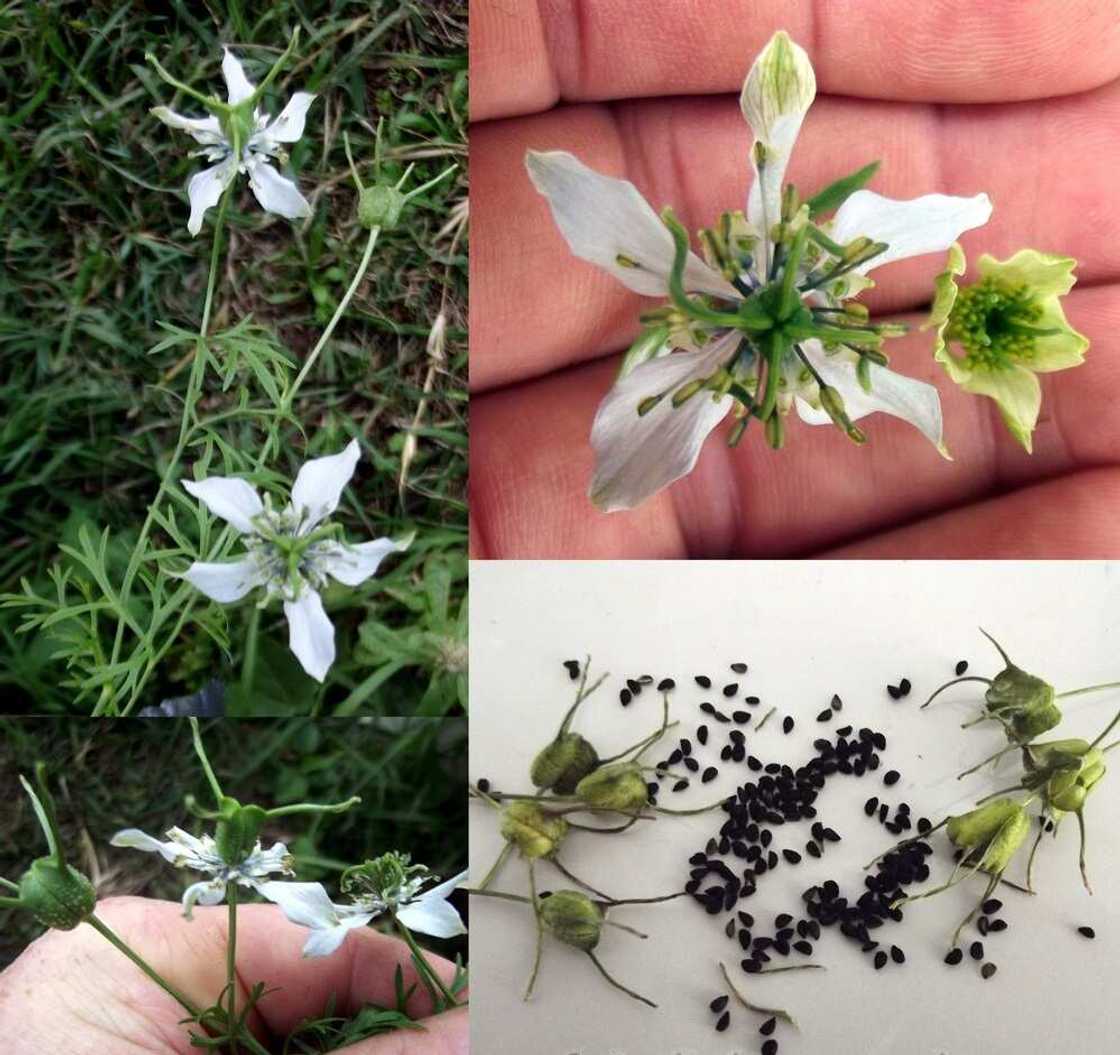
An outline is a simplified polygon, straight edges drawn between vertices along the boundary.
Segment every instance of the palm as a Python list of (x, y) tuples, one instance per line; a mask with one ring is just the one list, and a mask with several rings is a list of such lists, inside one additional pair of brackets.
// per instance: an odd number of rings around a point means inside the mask
[[(1025, 245), (1077, 257), (1079, 285), (1065, 302), (1070, 323), (1093, 341), (1085, 366), (1043, 378), (1044, 402), (1032, 457), (1005, 434), (992, 402), (961, 394), (931, 360), (929, 335), (914, 333), (887, 346), (905, 372), (940, 388), (953, 463), (946, 463), (913, 428), (882, 415), (867, 420), (868, 446), (856, 449), (837, 430), (808, 428), (791, 419), (786, 450), (772, 453), (757, 432), (732, 451), (713, 434), (692, 474), (630, 513), (600, 514), (585, 497), (592, 470), (589, 427), (645, 302), (570, 253), (521, 166), (526, 148), (570, 150), (595, 169), (633, 180), (655, 208), (670, 203), (693, 230), (745, 200), (748, 138), (735, 97), (656, 98), (658, 93), (736, 91), (750, 59), (777, 25), (742, 26), (719, 3), (663, 4), (654, 18), (646, 4), (615, 2), (583, 21), (581, 36), (566, 47), (564, 17), (551, 14), (552, 51), (511, 37), (512, 7), (479, 1), (472, 26), (474, 117), (493, 118), (472, 127), (472, 385), (472, 508), (477, 556), (652, 557), (809, 554), (839, 548), (859, 556), (1092, 556), (1113, 551), (1114, 520), (1103, 512), (1120, 489), (1120, 357), (1113, 334), (1120, 316), (1120, 203), (1111, 185), (1120, 154), (1120, 30), (1105, 15), (1069, 10), (1060, 24), (991, 12), (992, 24), (944, 19), (925, 29), (896, 5), (817, 5), (820, 48), (811, 48), (821, 90), (798, 142), (788, 176), (806, 194), (877, 157), (884, 163), (873, 187), (890, 196), (989, 193), (996, 207), (991, 223), (961, 239), (967, 251), (1005, 257)], [(928, 256), (883, 267), (867, 302), (873, 313), (917, 322), (944, 257)], [(567, 97), (613, 99), (635, 92), (650, 98), (564, 105), (532, 115), (548, 102), (549, 67)], [(807, 15), (804, 4), (782, 20), (796, 37)], [(1031, 101), (1003, 101), (1030, 92), (1081, 93)], [(959, 58), (979, 53), (985, 61), (967, 69)], [(685, 50), (693, 40), (704, 61), (691, 61)], [(1079, 63), (1064, 61), (1076, 37)]]
[[(16, 1040), (13, 1052), (67, 1051), (71, 1055), (186, 1055), (199, 1049), (191, 1046), (183, 1009), (89, 926), (66, 932), (52, 931), (35, 943), (0, 976), (0, 1032)], [(366, 1002), (394, 1006), (393, 976), (397, 962), (403, 966), (407, 986), (414, 977), (405, 945), (369, 931), (352, 934), (336, 955), (320, 960), (302, 960), (299, 953), (307, 932), (286, 922), (274, 906), (250, 905), (239, 908), (237, 970), (243, 999), (246, 986), (263, 979), (269, 988), (250, 1020), (253, 1031), (265, 1044), (294, 1030), (304, 1018), (321, 1016), (333, 995), (338, 1015), (350, 1014)], [(197, 909), (193, 922), (183, 921), (178, 904), (119, 897), (99, 903), (98, 915), (174, 986), (199, 1006), (214, 1004), (225, 985), (225, 908)], [(389, 1047), (376, 1039), (344, 1049), (351, 1055), (375, 1055), (383, 1051), (413, 1055), (450, 1055), (466, 1049), (465, 1020), (456, 1012), (429, 1020), (426, 1031), (386, 1037)], [(409, 1013), (425, 1012), (419, 995)]]

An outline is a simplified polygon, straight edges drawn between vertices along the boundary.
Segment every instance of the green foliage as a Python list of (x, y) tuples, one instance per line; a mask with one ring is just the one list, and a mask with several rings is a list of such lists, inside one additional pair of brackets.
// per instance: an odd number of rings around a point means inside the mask
[[(280, 394), (340, 303), (366, 245), (341, 138), (347, 133), (360, 173), (369, 171), (377, 120), (384, 117), (383, 160), (387, 179), (415, 162), (414, 186), (466, 157), (466, 3), (397, 0), (292, 0), (250, 8), (234, 2), (197, 6), (51, 2), (8, 5), (0, 14), (0, 219), (6, 261), (0, 280), (0, 536), (0, 688), (10, 711), (119, 714), (193, 691), (212, 675), (224, 680), (232, 713), (408, 713), (443, 713), (463, 698), (425, 634), (449, 634), (441, 619), (465, 610), (466, 466), (466, 177), (463, 169), (411, 202), (407, 223), (379, 238), (371, 267), (295, 400), (289, 419), (277, 416)], [(264, 489), (289, 481), (305, 458), (335, 452), (354, 436), (362, 444), (362, 461), (337, 516), (352, 540), (418, 532), (413, 549), (359, 589), (330, 589), (324, 599), (335, 625), (340, 657), (323, 687), (292, 663), (279, 609), (214, 605), (175, 577), (201, 554), (237, 553), (235, 542), (173, 480), (206, 472), (247, 474)], [(299, 225), (261, 212), (243, 182), (232, 200), (208, 340), (196, 341), (208, 271), (214, 213), (196, 240), (186, 233), (185, 179), (199, 167), (189, 139), (166, 128), (147, 112), (160, 103), (195, 112), (143, 62), (146, 51), (205, 92), (220, 90), (220, 44), (232, 44), (255, 79), (283, 49), (297, 24), (302, 32), (298, 53), (265, 97), (271, 113), (296, 89), (317, 92), (304, 137), (291, 151), (291, 164), (314, 215)], [(204, 357), (203, 397), (188, 424), (183, 458), (172, 468), (189, 380), (197, 355)], [(443, 575), (452, 568), (447, 606), (428, 610), (428, 573)], [(442, 313), (447, 340), (430, 350), (427, 337)], [(397, 643), (367, 648), (374, 621)], [(258, 468), (262, 442), (271, 434), (277, 441)], [(390, 656), (408, 659), (378, 681)], [(172, 485), (159, 497), (159, 480), (174, 467)]]

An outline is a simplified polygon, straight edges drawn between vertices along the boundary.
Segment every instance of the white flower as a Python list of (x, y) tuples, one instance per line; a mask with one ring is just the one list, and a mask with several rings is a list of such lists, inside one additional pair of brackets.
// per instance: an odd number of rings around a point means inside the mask
[[(236, 108), (251, 98), (255, 90), (237, 58), (225, 48), (221, 70), (226, 81), (228, 104), (235, 109), (223, 119), (213, 115), (203, 118), (185, 117), (163, 106), (153, 108), (152, 113), (170, 127), (187, 132), (204, 148), (195, 153), (216, 164), (192, 175), (187, 187), (191, 208), (188, 230), (193, 236), (199, 233), (205, 212), (218, 203), (222, 194), (238, 173), (248, 174), (251, 189), (263, 209), (289, 219), (301, 218), (310, 214), (310, 206), (293, 181), (281, 175), (269, 162), (285, 158), (282, 145), (298, 141), (303, 134), (307, 110), (316, 95), (297, 91), (274, 121), (258, 107), (245, 114), (244, 126), (235, 137), (233, 126), (241, 117)], [(233, 138), (239, 139), (239, 152), (234, 156)]]
[(188, 887), (182, 898), (184, 914), (189, 919), (195, 903), (207, 906), (219, 904), (225, 899), (227, 884), (234, 882), (259, 892), (264, 886), (294, 885), (269, 881), (264, 878), (273, 873), (292, 875), (292, 857), (283, 843), (277, 843), (265, 852), (258, 840), (245, 859), (234, 864), (227, 863), (219, 854), (215, 840), (209, 835), (196, 837), (174, 826), (166, 833), (167, 841), (162, 842), (137, 829), (126, 829), (115, 834), (110, 841), (111, 845), (158, 853), (177, 868), (186, 868), (211, 875), (212, 879), (200, 881)]
[(447, 939), (467, 932), (457, 911), (447, 899), (451, 892), (465, 881), (468, 874), (464, 872), (422, 893), (418, 888), (425, 880), (414, 880), (405, 885), (394, 898), (387, 900), (371, 894), (358, 896), (351, 905), (333, 904), (322, 885), (315, 883), (288, 883), (275, 881), (262, 884), (260, 891), (265, 897), (279, 905), (289, 920), (312, 931), (303, 949), (303, 956), (316, 957), (327, 956), (339, 948), (350, 930), (364, 926), (380, 914), (391, 910), (409, 930)]
[[(711, 265), (688, 251), (681, 272), (683, 294), (701, 294), (708, 299), (691, 302), (708, 320), (681, 311), (679, 296), (647, 327), (596, 414), (590, 438), (597, 458), (589, 495), (605, 512), (633, 507), (692, 470), (705, 439), (732, 410), (758, 404), (771, 372), (769, 360), (746, 326), (735, 328), (728, 321), (780, 285), (782, 266), (772, 267), (778, 241), (786, 251), (810, 220), (806, 204), (782, 217), (783, 178), (794, 142), (815, 93), (815, 77), (806, 53), (779, 32), (755, 61), (744, 86), (740, 105), (755, 137), (750, 156), (755, 173), (745, 214), (725, 214), (705, 248)], [(796, 300), (787, 309), (843, 313), (844, 302), (874, 283), (862, 276), (881, 264), (947, 249), (963, 232), (988, 222), (992, 205), (985, 194), (964, 198), (933, 194), (906, 201), (892, 200), (863, 189), (846, 196), (830, 223), (814, 221), (815, 230), (851, 252), (857, 263), (839, 269), (846, 259), (808, 240), (793, 272)], [(630, 182), (597, 174), (567, 152), (527, 152), (525, 166), (574, 254), (605, 269), (631, 289), (645, 295), (673, 295), (674, 235)], [(796, 403), (800, 417), (811, 424), (841, 423), (853, 438), (863, 438), (850, 422), (878, 410), (911, 422), (944, 454), (940, 401), (935, 387), (897, 374), (868, 359), (857, 374), (862, 354), (812, 337), (813, 326), (792, 322), (773, 371), (778, 395), (768, 409), (770, 417)], [(841, 271), (834, 280), (819, 281), (829, 265)]]
[(318, 594), (330, 577), (348, 586), (356, 586), (373, 576), (385, 555), (408, 547), (409, 542), (383, 538), (354, 545), (338, 540), (336, 528), (320, 525), (338, 506), (342, 490), (353, 475), (361, 451), (353, 439), (341, 453), (309, 460), (299, 470), (291, 492), (291, 502), (281, 511), (273, 510), (247, 481), (239, 478), (211, 477), (199, 481), (182, 480), (184, 488), (242, 535), (247, 554), (239, 560), (214, 563), (194, 562), (183, 577), (207, 596), (223, 604), (238, 601), (256, 587), (265, 587), (263, 602), (280, 595), (289, 627), (289, 644), (307, 674), (322, 682), (335, 657), (334, 630)]

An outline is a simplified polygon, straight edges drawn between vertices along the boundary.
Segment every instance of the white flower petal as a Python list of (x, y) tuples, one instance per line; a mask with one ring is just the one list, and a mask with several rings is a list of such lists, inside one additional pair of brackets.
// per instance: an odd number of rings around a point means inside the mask
[(298, 925), (312, 928), (333, 926), (337, 919), (337, 909), (328, 896), (324, 887), (319, 883), (270, 881), (260, 884), (257, 889), (264, 897), (280, 906), (285, 916), (292, 922)]
[(813, 67), (805, 51), (791, 40), (785, 32), (779, 30), (771, 39), (752, 65), (744, 84), (740, 99), (741, 109), (765, 155), (761, 174), (752, 148), (751, 160), (755, 176), (748, 198), (748, 220), (764, 232), (769, 242), (768, 230), (779, 221), (784, 174), (805, 115), (815, 98), (816, 84)]
[(335, 925), (329, 928), (312, 930), (302, 950), (302, 956), (310, 958), (317, 958), (330, 955), (340, 947), (350, 930), (363, 928), (372, 920), (373, 914), (361, 914), (340, 918)]
[(220, 904), (226, 895), (226, 881), (220, 877), (215, 879), (197, 882), (186, 889), (182, 898), (183, 916), (191, 920), (193, 907), (197, 905), (210, 906)]
[(228, 48), (223, 48), (222, 72), (227, 86), (227, 100), (232, 105), (236, 105), (253, 95), (254, 87), (248, 79), (240, 62)]
[(264, 876), (274, 872), (286, 874), (294, 874), (291, 867), (292, 858), (285, 843), (277, 842), (267, 850), (262, 850), (259, 841), (253, 850), (238, 867), (243, 876), (250, 878)]
[(261, 207), (268, 212), (290, 219), (296, 219), (308, 216), (311, 212), (310, 204), (302, 195), (293, 181), (281, 175), (270, 165), (254, 156), (248, 168), (250, 186)]
[(329, 541), (320, 544), (314, 548), (314, 555), (320, 567), (338, 581), (349, 586), (357, 586), (375, 574), (381, 561), (390, 553), (407, 547), (396, 540), (384, 538), (355, 545)]
[(174, 863), (182, 857), (182, 848), (170, 842), (164, 842), (154, 838), (137, 829), (125, 829), (114, 834), (110, 840), (110, 846), (136, 849), (146, 852), (158, 853), (168, 861)]
[[(944, 456), (949, 457), (943, 442), (943, 424), (939, 394), (935, 387), (871, 363), (871, 393), (866, 392), (859, 383), (854, 363), (826, 355), (818, 341), (807, 341), (801, 347), (824, 381), (839, 391), (844, 401), (846, 411), (853, 421), (875, 412), (883, 412), (909, 422), (933, 443)], [(809, 424), (831, 424), (831, 420), (824, 411), (812, 407), (799, 397), (796, 401), (799, 416)]]
[(264, 584), (268, 577), (257, 559), (250, 557), (237, 561), (208, 563), (195, 561), (182, 577), (207, 597), (220, 603), (232, 603), (241, 599), (254, 588)]
[(859, 190), (848, 197), (836, 213), (829, 237), (842, 244), (860, 236), (887, 243), (888, 247), (883, 253), (860, 266), (857, 271), (862, 274), (891, 262), (929, 253), (945, 251), (966, 231), (984, 225), (990, 217), (993, 208), (988, 195), (981, 193), (969, 198), (931, 194), (908, 200), (891, 199), (867, 190)]
[(400, 909), (397, 913), (398, 918), (410, 930), (440, 938), (449, 938), (468, 933), (457, 910), (446, 899), (421, 899)]
[(299, 534), (306, 534), (337, 508), (343, 490), (352, 477), (360, 457), (360, 448), (357, 440), (351, 440), (345, 448), (337, 454), (311, 459), (302, 465), (292, 486), (290, 507), (300, 519)]
[(697, 352), (679, 352), (644, 363), (616, 382), (599, 407), (592, 427), (591, 442), (596, 454), (596, 467), (589, 492), (593, 502), (606, 512), (634, 507), (692, 470), (707, 435), (722, 421), (734, 402), (728, 395), (714, 401), (710, 393), (700, 392), (675, 409), (669, 394), (643, 416), (637, 415), (638, 405), (644, 398), (676, 389), (693, 378), (710, 376), (733, 352), (741, 337), (736, 333), (728, 333)]
[(187, 191), (191, 209), (187, 227), (190, 234), (195, 237), (200, 232), (205, 212), (218, 203), (223, 192), (236, 173), (236, 160), (230, 157), (213, 166), (202, 170), (192, 175), (187, 184)]
[[(675, 250), (671, 234), (634, 185), (625, 180), (604, 176), (584, 165), (569, 152), (528, 152), (524, 162), (534, 186), (548, 201), (556, 223), (574, 255), (604, 269), (629, 288), (643, 295), (666, 295)], [(709, 293), (726, 299), (742, 299), (733, 286), (690, 252), (684, 275), (684, 285), (689, 291)], [(630, 262), (627, 266), (619, 263), (620, 257)]]
[(252, 534), (255, 530), (251, 520), (262, 512), (263, 504), (255, 489), (245, 479), (230, 477), (211, 477), (198, 481), (184, 479), (180, 481), (184, 489), (204, 503), (210, 512), (226, 521), (242, 534)]
[(207, 146), (214, 146), (225, 142), (218, 118), (212, 115), (202, 118), (191, 118), (181, 115), (165, 106), (153, 107), (150, 112), (169, 127), (188, 132), (196, 141)]
[(296, 92), (278, 116), (250, 140), (250, 147), (254, 147), (254, 140), (270, 146), (274, 143), (292, 143), (298, 141), (303, 135), (306, 117), (309, 107), (316, 97), (313, 93)]
[(313, 589), (305, 585), (297, 601), (285, 601), (283, 607), (289, 626), (289, 645), (305, 671), (319, 682), (324, 681), (326, 674), (335, 658), (334, 628), (324, 610), (321, 599)]

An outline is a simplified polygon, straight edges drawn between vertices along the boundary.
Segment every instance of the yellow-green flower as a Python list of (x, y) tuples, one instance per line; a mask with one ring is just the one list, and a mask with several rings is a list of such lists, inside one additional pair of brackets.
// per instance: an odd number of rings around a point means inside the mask
[[(1008, 429), (1029, 453), (1041, 403), (1041, 388), (1036, 374), (1065, 369), (1082, 363), (1089, 340), (1069, 326), (1059, 300), (1074, 286), (1075, 259), (1026, 249), (1001, 262), (986, 254), (978, 259), (979, 280), (968, 286), (958, 286), (956, 279), (965, 272), (965, 256), (958, 243), (950, 248), (946, 270), (935, 280), (935, 295), (927, 328), (936, 327), (937, 335), (934, 357), (965, 391), (995, 399)], [(955, 343), (961, 354), (949, 351)]]

